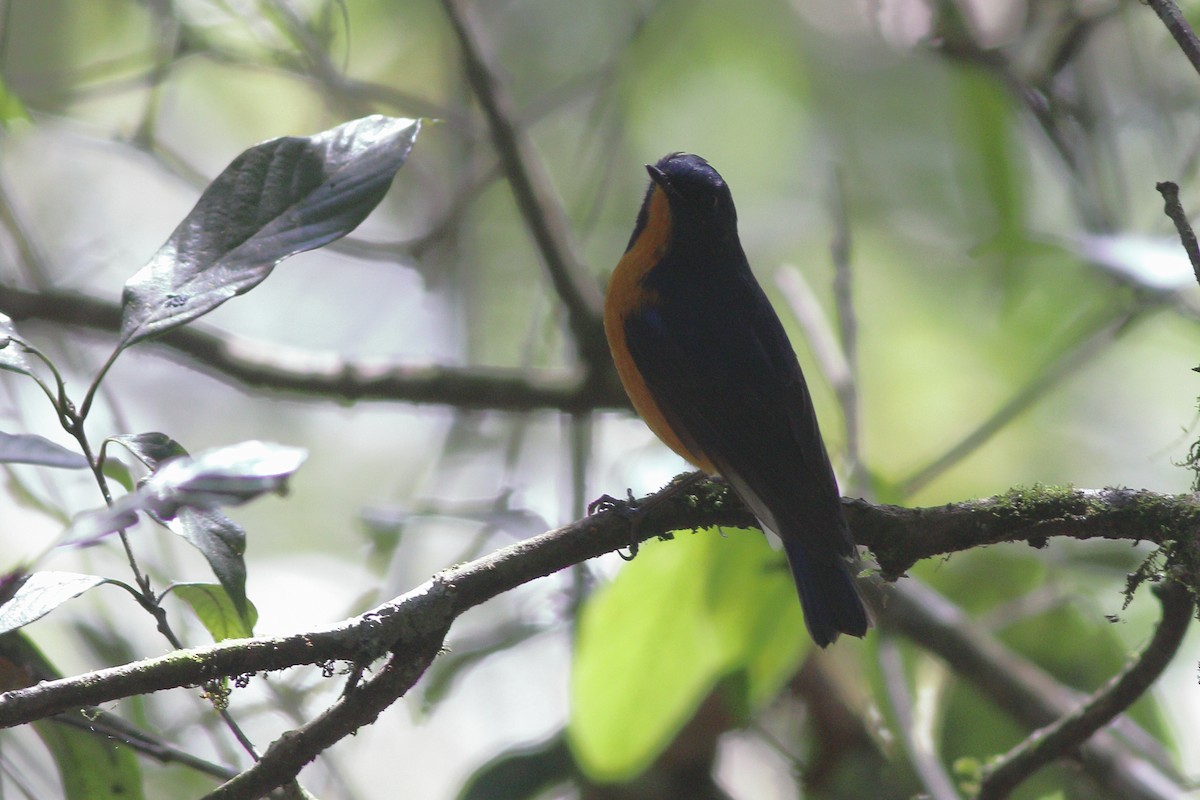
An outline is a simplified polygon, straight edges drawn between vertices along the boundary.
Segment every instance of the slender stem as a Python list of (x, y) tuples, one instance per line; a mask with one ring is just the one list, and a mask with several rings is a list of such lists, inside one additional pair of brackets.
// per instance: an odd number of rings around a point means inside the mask
[(1164, 199), (1164, 212), (1174, 223), (1181, 242), (1187, 254), (1198, 282), (1200, 282), (1200, 244), (1183, 208), (1180, 199), (1178, 185), (1172, 182), (1166, 181), (1156, 183), (1156, 188)]
[(1196, 71), (1200, 74), (1200, 42), (1178, 6), (1173, 0), (1146, 0), (1146, 4), (1152, 8), (1162, 21)]
[(1081, 707), (1024, 740), (987, 771), (976, 800), (1002, 800), (1038, 770), (1059, 758), (1071, 753), (1141, 697), (1158, 678), (1176, 655), (1195, 611), (1195, 605), (1187, 588), (1172, 580), (1155, 588), (1162, 607), (1162, 619), (1151, 641), (1138, 658), (1097, 692)]
[(895, 717), (901, 740), (910, 762), (921, 781), (929, 797), (933, 800), (959, 800), (959, 795), (952, 780), (945, 770), (937, 753), (928, 748), (916, 731), (917, 725), (912, 705), (912, 698), (905, 677), (904, 665), (895, 636), (884, 633), (880, 638), (879, 657), (886, 697)]

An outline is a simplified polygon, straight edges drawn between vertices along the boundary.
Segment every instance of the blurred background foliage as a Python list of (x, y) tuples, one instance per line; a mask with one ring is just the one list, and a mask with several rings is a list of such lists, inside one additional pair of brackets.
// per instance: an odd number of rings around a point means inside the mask
[[(676, 149), (705, 155), (734, 188), (746, 252), (794, 337), (846, 494), (906, 505), (935, 505), (1037, 483), (1186, 492), (1193, 476), (1179, 465), (1196, 435), (1197, 288), (1153, 184), (1176, 180), (1193, 210), (1200, 140), (1200, 81), (1147, 6), (1133, 0), (819, 0), (505, 1), (473, 4), (484, 39), (567, 212), (582, 260), (599, 289), (625, 246), (646, 180), (642, 165)], [(211, 314), (201, 325), (299, 368), (338, 362), (501, 369), (568, 383), (580, 369), (563, 310), (502, 174), (442, 4), (417, 0), (8, 0), (2, 3), (1, 282), (24, 289), (77, 291), (117, 303), (121, 286), (168, 235), (208, 181), (239, 151), (266, 137), (313, 133), (367, 112), (431, 118), (388, 199), (350, 239), (285, 263), (262, 287)], [(910, 737), (926, 742), (958, 778), (1025, 735), (1005, 713), (915, 644), (878, 634), (811, 654), (784, 577), (757, 565), (777, 558), (751, 534), (726, 531), (651, 545), (628, 568), (612, 557), (528, 586), (463, 617), (420, 690), (303, 773), (307, 788), (326, 797), (668, 797), (692, 775), (713, 773), (722, 792), (741, 798), (803, 797), (909, 797), (923, 788), (904, 754)], [(266, 500), (234, 512), (249, 532), (249, 589), (263, 633), (303, 629), (341, 618), (418, 584), (440, 568), (579, 517), (595, 495), (652, 491), (685, 467), (624, 409), (487, 411), (487, 400), (462, 407), (272, 395), (225, 383), (202, 366), (151, 345), (117, 363), (90, 423), (94, 435), (163, 430), (193, 451), (255, 437), (311, 450), (286, 500)], [(1059, 540), (1038, 551), (1018, 545), (973, 552), (912, 570), (1007, 643), (1080, 690), (1097, 687), (1149, 636), (1158, 605), (1141, 595), (1125, 610), (1121, 591), (1146, 549)], [(27, 630), (67, 675), (162, 651), (150, 618), (131, 612), (129, 598), (100, 589)], [(0, 545), (14, 564), (61, 531), (64, 518), (101, 503), (86, 478), (8, 467)], [(309, 669), (256, 678), (230, 708), (260, 746), (322, 708), (342, 687)], [(1194, 635), (1155, 695), (1134, 714), (1184, 775), (1198, 773)], [(235, 765), (239, 757), (203, 701), (175, 691), (110, 708), (204, 758)], [(21, 324), (82, 388), (106, 355), (111, 338), (46, 320)], [(0, 739), (4, 792), (54, 797), (57, 771), (27, 730)], [(0, 426), (69, 443), (32, 387), (7, 375), (0, 383)], [(143, 523), (137, 543), (158, 584), (208, 577), (200, 557)], [(143, 761), (148, 796), (193, 796), (210, 783), (185, 767)], [(1019, 797), (1095, 797), (1097, 789), (1071, 769), (1053, 768), (1022, 789)], [(115, 547), (58, 555), (51, 567), (125, 577)], [(203, 644), (204, 631), (179, 608), (179, 627)], [(849, 357), (851, 382), (831, 381), (830, 370)], [(592, 783), (632, 778), (625, 790)]]

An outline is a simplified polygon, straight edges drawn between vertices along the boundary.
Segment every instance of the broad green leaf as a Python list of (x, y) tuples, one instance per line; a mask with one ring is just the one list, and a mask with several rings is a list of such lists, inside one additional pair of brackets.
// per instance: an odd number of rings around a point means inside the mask
[(141, 800), (144, 796), (141, 773), (136, 756), (132, 750), (113, 739), (55, 721), (51, 719), (33, 723), (36, 732), (50, 751), (63, 785), (63, 800)]
[(245, 594), (246, 570), (244, 556), (246, 535), (243, 529), (219, 511), (197, 509), (185, 507), (172, 519), (165, 521), (166, 526), (194, 546), (204, 555), (217, 579), (224, 588), (246, 627), (251, 629), (257, 617)]
[(152, 470), (156, 470), (164, 462), (172, 458), (188, 455), (186, 449), (176, 441), (164, 433), (154, 432), (120, 435), (108, 437), (104, 443), (113, 442), (121, 445), (137, 458), (147, 467)]
[(649, 545), (612, 583), (592, 597), (582, 612), (571, 679), (571, 714), (568, 727), (569, 740), (581, 768), (594, 781), (614, 781), (633, 777), (652, 763), (706, 697), (720, 685), (739, 694), (726, 700), (734, 710), (748, 713), (769, 701), (793, 672), (809, 643), (790, 575), (780, 554), (772, 551), (758, 531), (729, 531), (726, 536), (709, 530), (698, 534), (682, 533), (672, 542)]
[(72, 451), (36, 434), (11, 434), (0, 432), (0, 462), (30, 464), (70, 469), (83, 469), (88, 467), (88, 461), (82, 454)]
[(6, 633), (22, 627), (46, 615), (64, 603), (103, 583), (108, 583), (108, 579), (98, 576), (67, 572), (56, 572), (49, 571), (32, 573), (20, 580), (19, 585), (9, 598), (0, 608), (0, 633)]
[[(144, 796), (140, 767), (132, 750), (104, 733), (71, 726), (52, 718), (32, 722), (32, 727), (49, 751), (60, 775), (63, 800), (141, 800)], [(0, 636), (0, 691), (31, 686), (40, 681), (61, 678), (61, 674), (27, 638), (18, 632)]]
[(261, 283), (279, 262), (294, 254), (325, 245), (355, 229), (384, 197), (394, 176), (408, 156), (419, 129), (419, 121), (374, 115), (356, 120), (308, 138), (285, 137), (264, 142), (245, 151), (210, 184), (198, 202), (152, 259), (125, 284), (120, 349), (188, 322)]
[(257, 620), (257, 612), (252, 603), (246, 602), (247, 614), (245, 619), (222, 585), (208, 583), (175, 584), (171, 589), (174, 594), (188, 604), (215, 641), (219, 642), (226, 639), (237, 638), (248, 638), (253, 636), (253, 626)]

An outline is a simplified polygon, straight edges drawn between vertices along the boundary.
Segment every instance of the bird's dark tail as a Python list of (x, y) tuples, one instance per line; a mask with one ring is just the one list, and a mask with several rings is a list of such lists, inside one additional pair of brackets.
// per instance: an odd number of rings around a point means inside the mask
[(867, 614), (857, 589), (847, 561), (836, 554), (813, 558), (801, 544), (790, 537), (784, 542), (789, 562), (798, 591), (807, 627), (814, 642), (823, 648), (830, 644), (842, 633), (858, 637), (864, 636), (869, 625)]

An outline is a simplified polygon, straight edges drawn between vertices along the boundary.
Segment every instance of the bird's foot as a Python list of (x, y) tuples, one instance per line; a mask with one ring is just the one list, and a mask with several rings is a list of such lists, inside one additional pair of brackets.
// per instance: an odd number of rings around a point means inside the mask
[(598, 513), (613, 512), (625, 518), (629, 525), (630, 542), (627, 554), (617, 551), (618, 556), (627, 561), (631, 561), (636, 555), (639, 550), (638, 528), (644, 512), (643, 508), (639, 506), (631, 490), (627, 488), (627, 497), (623, 500), (605, 494), (588, 505), (587, 510), (589, 516)]

